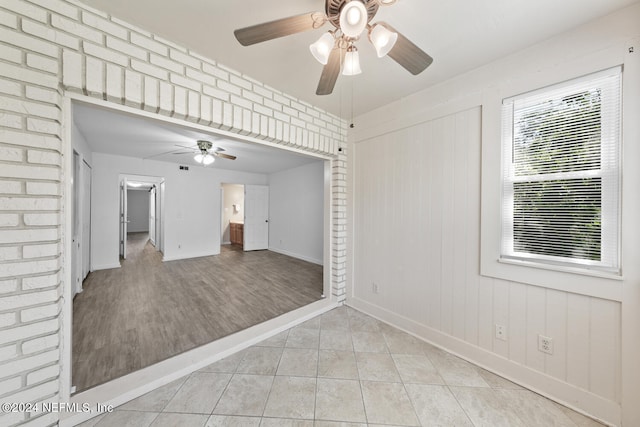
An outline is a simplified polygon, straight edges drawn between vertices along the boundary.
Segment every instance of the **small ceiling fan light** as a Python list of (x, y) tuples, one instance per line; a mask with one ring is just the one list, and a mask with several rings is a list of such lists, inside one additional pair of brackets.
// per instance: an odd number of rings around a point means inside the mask
[(398, 34), (389, 30), (382, 25), (376, 23), (373, 27), (369, 33), (369, 38), (371, 42), (376, 50), (378, 58), (381, 58), (386, 55), (391, 51), (395, 44), (398, 38)]
[(194, 160), (199, 163), (203, 163), (204, 155), (201, 153), (199, 153), (194, 156)]
[(344, 66), (342, 74), (346, 76), (350, 76), (357, 75), (362, 73), (361, 66), (360, 68), (359, 54), (355, 46), (351, 46), (347, 51), (344, 61)]
[(379, 1), (381, 4), (386, 6), (394, 4), (397, 1), (395, 0), (379, 0)]
[(206, 154), (203, 158), (202, 162), (205, 166), (214, 163), (215, 159), (211, 154)]
[(366, 27), (368, 20), (368, 13), (362, 1), (358, 0), (352, 0), (345, 4), (341, 10), (339, 22), (341, 31), (348, 37), (354, 38), (359, 36)]
[(331, 51), (334, 45), (334, 40), (333, 36), (331, 32), (327, 32), (322, 35), (316, 42), (310, 45), (310, 50), (312, 54), (321, 64), (326, 65), (328, 61)]

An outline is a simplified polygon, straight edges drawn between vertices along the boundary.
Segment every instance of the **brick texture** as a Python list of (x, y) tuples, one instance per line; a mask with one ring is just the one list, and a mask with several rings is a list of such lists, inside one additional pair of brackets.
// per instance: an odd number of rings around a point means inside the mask
[[(68, 302), (62, 302), (64, 269), (63, 218), (70, 201), (63, 198), (64, 179), (70, 174), (63, 170), (65, 150), (70, 144), (63, 133), (62, 103), (65, 93), (73, 92), (162, 115), (226, 130), (333, 157), (332, 180), (331, 292), (339, 301), (345, 298), (346, 224), (346, 122), (334, 116), (214, 61), (73, 0), (4, 0), (0, 5), (0, 187), (0, 401), (35, 401), (67, 399), (60, 395), (61, 313)], [(57, 422), (57, 414), (34, 414), (0, 414), (0, 425), (51, 425)]]

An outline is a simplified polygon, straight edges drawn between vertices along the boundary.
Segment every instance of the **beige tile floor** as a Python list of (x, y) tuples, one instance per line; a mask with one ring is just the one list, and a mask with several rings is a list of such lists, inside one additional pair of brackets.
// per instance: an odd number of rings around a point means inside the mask
[(337, 426), (552, 426), (582, 427), (601, 426), (592, 420), (396, 329), (350, 308), (341, 307), (273, 337), (117, 408), (114, 412), (88, 421), (81, 426), (184, 427), (256, 426), (326, 427)]

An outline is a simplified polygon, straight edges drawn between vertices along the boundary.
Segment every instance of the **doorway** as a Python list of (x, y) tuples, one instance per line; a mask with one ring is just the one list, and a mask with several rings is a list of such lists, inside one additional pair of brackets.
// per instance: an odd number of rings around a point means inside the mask
[(243, 247), (244, 243), (244, 185), (240, 184), (231, 184), (223, 183), (221, 186), (221, 204), (222, 208), (221, 217), (221, 245), (222, 243), (221, 251), (230, 245), (235, 245), (239, 248)]
[(120, 177), (119, 186), (120, 193), (119, 214), (120, 221), (119, 254), (121, 262), (127, 259), (130, 252), (131, 242), (135, 242), (135, 247), (139, 250), (143, 250), (147, 242), (158, 251), (162, 252), (162, 232), (163, 228), (162, 201), (164, 178), (128, 175)]
[(221, 225), (222, 245), (234, 245), (236, 250), (241, 249), (245, 251), (264, 250), (269, 249), (269, 187), (265, 185), (254, 185), (230, 184), (222, 183), (221, 188), (222, 223)]

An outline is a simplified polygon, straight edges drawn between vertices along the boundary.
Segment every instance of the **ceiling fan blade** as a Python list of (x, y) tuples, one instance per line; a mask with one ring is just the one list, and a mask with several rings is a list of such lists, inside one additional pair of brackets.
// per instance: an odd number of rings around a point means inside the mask
[(266, 41), (318, 28), (316, 23), (318, 12), (313, 12), (272, 21), (235, 30), (234, 33), (237, 39), (243, 46), (247, 46)]
[(346, 53), (346, 50), (338, 47), (334, 47), (330, 54), (327, 64), (324, 66), (316, 92), (317, 95), (326, 95), (331, 94), (333, 90), (340, 72), (341, 64)]
[[(149, 159), (165, 155), (170, 154), (183, 154), (188, 152), (181, 152), (183, 153), (176, 152), (179, 150), (172, 150), (170, 151), (162, 152), (160, 153), (145, 157), (142, 159)], [(191, 153), (191, 150), (190, 152), (187, 153)]]
[(383, 22), (377, 22), (389, 30), (398, 33), (398, 38), (394, 46), (388, 54), (389, 56), (413, 75), (419, 74), (423, 71), (433, 62), (433, 58), (426, 53), (403, 35), (388, 24)]
[(236, 158), (236, 156), (226, 154), (219, 152), (214, 152), (213, 155), (217, 157), (224, 158), (232, 160), (235, 160)]
[(179, 152), (173, 152), (170, 154), (179, 154), (177, 155), (184, 154), (191, 154), (195, 152), (196, 151), (181, 151)]

